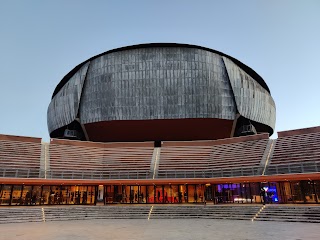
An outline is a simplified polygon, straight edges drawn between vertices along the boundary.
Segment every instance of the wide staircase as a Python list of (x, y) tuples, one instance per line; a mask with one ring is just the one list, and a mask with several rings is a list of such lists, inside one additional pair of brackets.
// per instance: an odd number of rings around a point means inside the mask
[(1, 206), (0, 211), (0, 224), (9, 223), (15, 223), (36, 222), (42, 222), (43, 220), (42, 209), (37, 207), (37, 208), (30, 207), (26, 208), (12, 208), (14, 207), (7, 208), (9, 207), (2, 208)]
[(122, 207), (114, 206), (88, 206), (84, 207), (61, 207), (57, 208), (55, 207), (49, 208), (45, 208), (44, 213), (45, 211), (45, 221), (58, 221), (81, 220), (104, 219), (147, 219), (150, 210), (150, 206), (126, 206)]
[(297, 222), (316, 223), (320, 223), (320, 206), (291, 206), (267, 205), (267, 207), (262, 211), (260, 213), (255, 219), (257, 221), (270, 221), (291, 222)]
[(155, 206), (149, 219), (217, 219), (240, 220), (251, 220), (252, 218), (260, 208), (262, 206), (235, 206), (237, 205), (229, 206), (219, 206), (215, 205), (213, 206), (208, 205), (206, 206), (174, 206), (176, 207), (168, 206)]
[(213, 219), (259, 221), (297, 222), (314, 223), (320, 223), (320, 206), (309, 206), (267, 205), (263, 207), (260, 205), (194, 205), (172, 206), (158, 205), (154, 206), (148, 205), (145, 206), (140, 205), (136, 206), (78, 206), (56, 207), (8, 207), (0, 208), (0, 224), (9, 223), (39, 222), (58, 221), (88, 220), (101, 219), (144, 219), (148, 220), (157, 219)]

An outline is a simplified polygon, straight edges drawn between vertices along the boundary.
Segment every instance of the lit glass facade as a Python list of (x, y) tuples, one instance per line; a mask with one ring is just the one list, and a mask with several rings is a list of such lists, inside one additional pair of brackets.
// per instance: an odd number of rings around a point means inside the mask
[[(121, 203), (122, 204), (169, 204), (200, 203), (223, 204), (227, 203), (238, 204), (265, 203), (320, 203), (320, 181), (287, 181), (285, 182), (243, 183), (205, 184), (183, 184), (177, 185), (173, 184), (153, 185), (107, 185), (91, 186), (77, 185), (73, 186), (61, 185), (16, 185), (4, 184), (0, 185), (0, 205), (10, 205), (14, 206), (21, 205), (74, 205), (107, 204)], [(265, 191), (265, 196), (262, 196), (261, 191), (262, 187)]]
[(72, 204), (95, 204), (96, 200), (97, 186), (70, 186), (60, 185), (56, 186), (36, 185), (0, 185), (0, 205), (49, 205)]

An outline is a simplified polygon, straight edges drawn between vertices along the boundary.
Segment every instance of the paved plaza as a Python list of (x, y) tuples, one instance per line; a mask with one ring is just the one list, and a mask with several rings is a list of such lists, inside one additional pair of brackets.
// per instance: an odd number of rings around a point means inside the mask
[(35, 240), (35, 239), (50, 240), (58, 240), (70, 239), (75, 240), (82, 239), (86, 240), (95, 239), (111, 239), (115, 240), (120, 239), (155, 240), (160, 239), (164, 240), (180, 239), (184, 240), (191, 239), (215, 240), (213, 239), (238, 240), (256, 240), (258, 239), (269, 240), (282, 239), (299, 240), (320, 239), (319, 224), (313, 223), (294, 223), (272, 222), (257, 222), (229, 220), (209, 220), (201, 219), (197, 220), (187, 219), (145, 220), (140, 219), (124, 220), (119, 220), (62, 221), (57, 222), (4, 224), (0, 225), (1, 232), (0, 239)]

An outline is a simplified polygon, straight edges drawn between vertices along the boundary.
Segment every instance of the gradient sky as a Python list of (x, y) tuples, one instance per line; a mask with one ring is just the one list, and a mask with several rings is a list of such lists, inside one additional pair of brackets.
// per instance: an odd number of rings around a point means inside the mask
[(49, 140), (46, 118), (47, 110), (55, 86), (75, 66), (93, 56), (114, 48), (136, 44), (154, 42), (173, 42), (199, 45), (221, 51), (236, 58), (253, 69), (264, 78), (270, 89), (277, 108), (277, 118), (275, 131), (279, 131), (316, 126), (320, 126), (320, 60), (320, 0), (313, 0), (250, 0), (228, 0), (188, 1), (184, 0), (138, 1), (102, 1), (56, 0), (52, 1), (38, 0), (22, 1), (8, 0), (0, 0), (0, 134), (40, 137), (45, 141)]

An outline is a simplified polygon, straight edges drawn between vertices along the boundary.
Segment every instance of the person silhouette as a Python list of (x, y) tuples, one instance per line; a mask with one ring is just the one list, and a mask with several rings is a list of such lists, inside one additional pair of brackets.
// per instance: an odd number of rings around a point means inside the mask
[(263, 201), (263, 205), (265, 205), (266, 201), (266, 194), (267, 194), (264, 188), (262, 186), (260, 190), (261, 202)]
[(167, 191), (165, 194), (165, 203), (166, 203), (170, 202), (168, 200)]
[(182, 194), (179, 190), (178, 195), (179, 203), (182, 203)]

